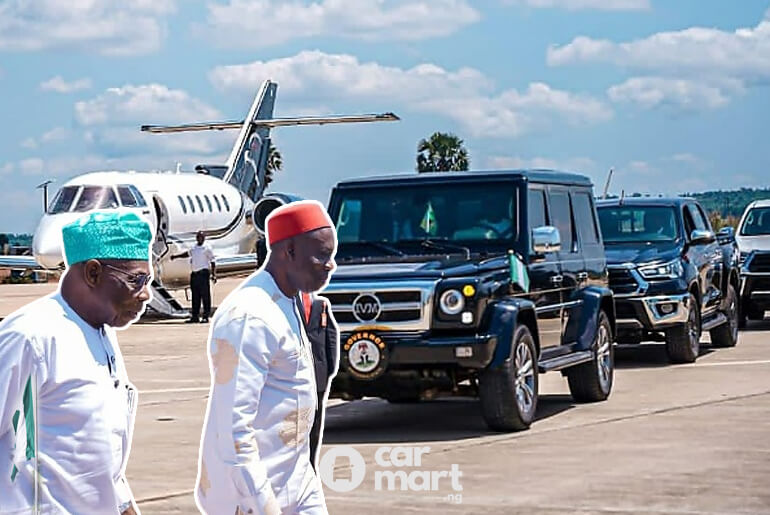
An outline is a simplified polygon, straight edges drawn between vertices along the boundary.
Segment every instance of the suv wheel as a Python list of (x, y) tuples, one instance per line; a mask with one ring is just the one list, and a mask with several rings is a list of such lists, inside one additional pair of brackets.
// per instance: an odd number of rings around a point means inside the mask
[(669, 358), (673, 363), (691, 363), (695, 361), (699, 355), (701, 330), (700, 313), (696, 297), (690, 293), (688, 301), (689, 310), (687, 322), (677, 327), (670, 329), (666, 332), (666, 347)]
[(566, 372), (569, 386), (573, 399), (579, 402), (594, 402), (606, 400), (612, 389), (614, 374), (614, 350), (611, 325), (608, 317), (604, 311), (600, 311), (596, 334), (592, 349), (594, 355), (592, 361), (569, 368)]
[(490, 429), (501, 431), (516, 431), (528, 429), (532, 422), (536, 411), (538, 394), (538, 382), (537, 355), (533, 337), (527, 326), (519, 325), (515, 330), (511, 347), (511, 354), (500, 368), (484, 370), (479, 378), (479, 392), (483, 417)]
[(738, 334), (739, 318), (737, 302), (737, 296), (733, 285), (728, 285), (725, 301), (725, 308), (723, 312), (727, 318), (728, 322), (710, 331), (712, 345), (719, 347), (732, 347), (736, 345), (738, 341)]

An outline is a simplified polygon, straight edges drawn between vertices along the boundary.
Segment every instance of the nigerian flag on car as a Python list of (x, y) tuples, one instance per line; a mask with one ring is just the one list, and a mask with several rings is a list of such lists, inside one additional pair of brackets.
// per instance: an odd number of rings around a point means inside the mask
[(427, 234), (434, 235), (437, 233), (437, 224), (434, 210), (430, 201), (429, 201), (424, 215), (420, 223), (420, 228), (422, 228)]
[(517, 285), (526, 293), (528, 293), (530, 288), (530, 282), (526, 265), (513, 250), (509, 250), (508, 255), (510, 274), (510, 282)]
[(35, 446), (35, 436), (34, 403), (35, 396), (32, 375), (28, 379), (24, 390), (21, 409), (17, 410), (12, 417), (12, 424), (15, 434), (15, 447), (13, 455), (13, 466), (11, 474), (11, 480), (14, 481), (18, 473), (17, 465), (36, 457)]

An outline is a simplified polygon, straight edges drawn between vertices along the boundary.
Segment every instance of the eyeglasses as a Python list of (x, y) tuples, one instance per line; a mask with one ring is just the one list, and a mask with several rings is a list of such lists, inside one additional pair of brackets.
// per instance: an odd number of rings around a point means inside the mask
[(100, 263), (106, 268), (124, 275), (128, 280), (121, 279), (116, 277), (119, 280), (134, 294), (139, 293), (146, 285), (152, 281), (152, 275), (143, 273), (137, 274), (132, 274), (121, 269), (105, 263)]

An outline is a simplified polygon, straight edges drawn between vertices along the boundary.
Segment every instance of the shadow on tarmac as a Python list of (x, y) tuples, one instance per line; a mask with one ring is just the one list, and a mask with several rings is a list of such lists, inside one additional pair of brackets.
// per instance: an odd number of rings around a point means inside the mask
[[(409, 404), (390, 404), (383, 399), (368, 398), (327, 408), (324, 432), (324, 444), (389, 443), (401, 443), (431, 441), (448, 441), (474, 438), (497, 433), (488, 429), (483, 419), (478, 399), (467, 397), (440, 399)], [(575, 404), (570, 395), (540, 395), (535, 423), (573, 408)]]
[[(622, 346), (615, 348), (615, 363), (616, 369), (658, 368), (672, 365), (668, 357), (664, 343), (654, 342), (646, 342), (640, 345)], [(699, 354), (699, 358), (716, 351), (716, 349), (712, 347), (706, 342), (701, 341), (701, 345)]]

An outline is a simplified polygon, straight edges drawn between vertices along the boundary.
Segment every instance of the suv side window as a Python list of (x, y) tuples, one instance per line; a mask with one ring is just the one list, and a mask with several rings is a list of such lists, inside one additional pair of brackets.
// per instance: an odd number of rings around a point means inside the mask
[(549, 191), (549, 201), (552, 224), (559, 230), (561, 241), (562, 252), (577, 252), (574, 225), (572, 218), (569, 194), (566, 190), (552, 190)]
[(547, 225), (547, 217), (545, 195), (545, 190), (537, 188), (528, 189), (528, 222), (530, 230)]
[(581, 245), (594, 245), (599, 243), (599, 236), (591, 196), (584, 192), (577, 192), (572, 195), (574, 221), (579, 221), (577, 227)]
[(711, 223), (710, 222), (708, 217), (704, 211), (702, 206), (700, 204), (696, 204), (695, 206), (697, 210), (700, 215), (700, 217), (703, 221), (705, 228), (705, 230), (712, 231)]
[(687, 209), (694, 224), (695, 230), (708, 230), (706, 222), (701, 212), (696, 206), (692, 204), (688, 204)]

